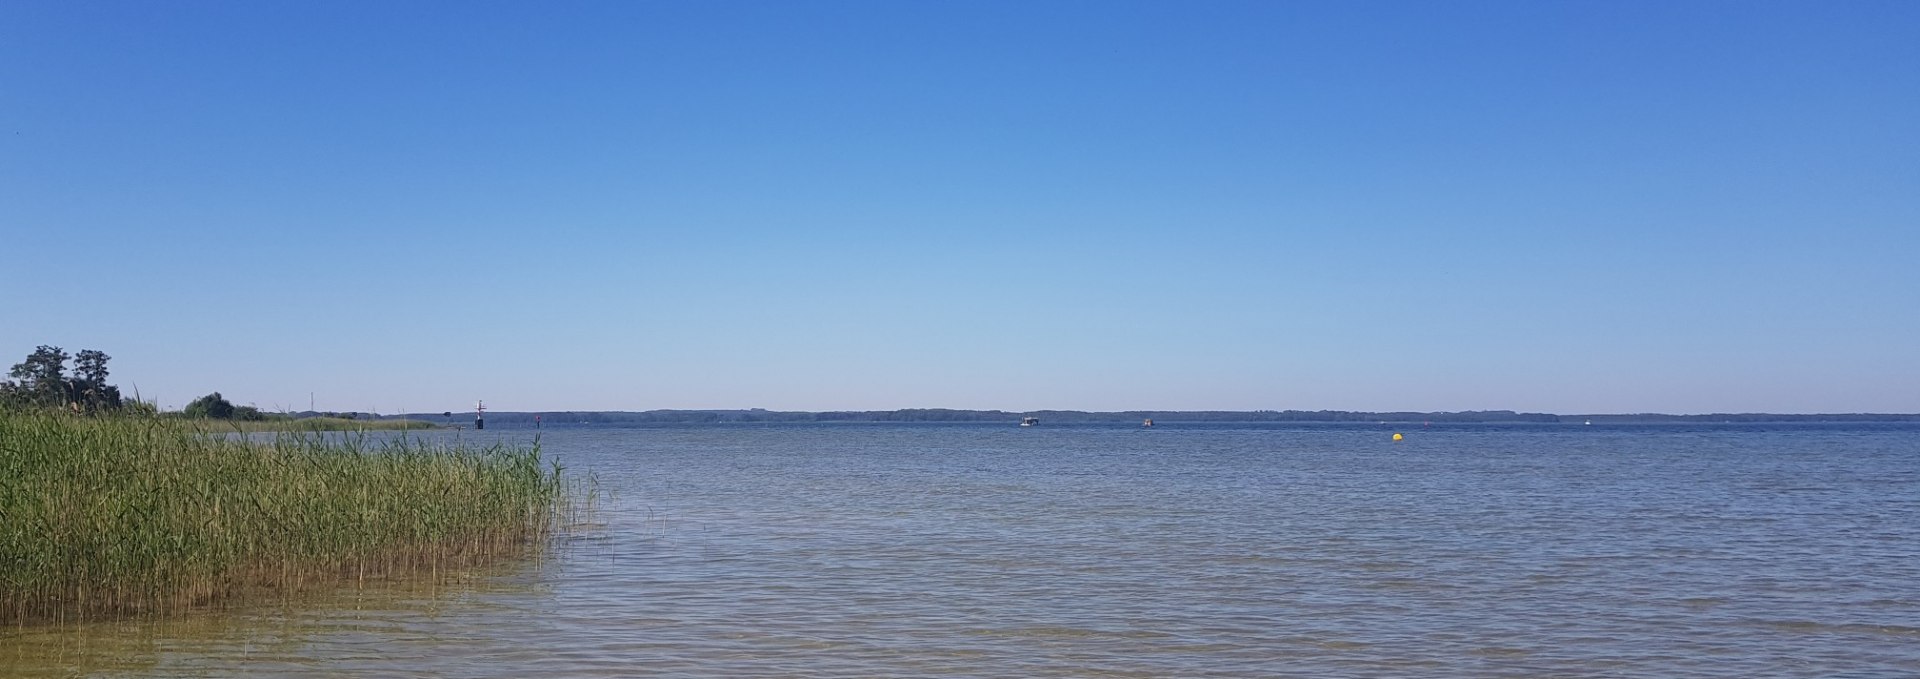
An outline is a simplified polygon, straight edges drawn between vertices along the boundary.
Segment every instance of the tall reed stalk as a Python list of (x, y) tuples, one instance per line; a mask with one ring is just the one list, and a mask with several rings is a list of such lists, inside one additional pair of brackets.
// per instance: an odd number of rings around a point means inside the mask
[(92, 418), (0, 411), (0, 623), (71, 620), (181, 609), (248, 592), (296, 589), (340, 580), (428, 573), (537, 549), (554, 528), (565, 497), (560, 466), (543, 462), (538, 446), (473, 448), (355, 434), (281, 433), (269, 443), (201, 433), (189, 426), (154, 418)]

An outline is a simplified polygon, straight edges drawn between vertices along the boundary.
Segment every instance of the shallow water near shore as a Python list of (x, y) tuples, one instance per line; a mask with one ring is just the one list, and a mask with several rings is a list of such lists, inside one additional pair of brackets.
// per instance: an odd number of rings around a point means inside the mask
[[(190, 677), (844, 676), (1857, 677), (1920, 676), (1920, 426), (1206, 425), (1017, 427), (1008, 425), (848, 424), (549, 428), (539, 433), (546, 454), (599, 481), (600, 508), (544, 557), (465, 572), (448, 581), (375, 583), (169, 618), (0, 631), (0, 674), (15, 676)], [(425, 437), (529, 442), (531, 429), (425, 433)]]

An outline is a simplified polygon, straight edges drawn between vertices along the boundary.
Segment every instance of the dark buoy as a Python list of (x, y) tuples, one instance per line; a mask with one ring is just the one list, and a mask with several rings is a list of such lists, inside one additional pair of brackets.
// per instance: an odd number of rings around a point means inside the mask
[(484, 401), (476, 401), (476, 415), (475, 426), (476, 430), (484, 430)]

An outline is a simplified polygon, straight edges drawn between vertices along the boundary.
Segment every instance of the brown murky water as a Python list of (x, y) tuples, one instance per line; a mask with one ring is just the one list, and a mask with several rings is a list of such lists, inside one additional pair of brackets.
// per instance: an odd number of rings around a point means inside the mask
[[(1920, 426), (1671, 427), (1441, 427), (1409, 430), (1399, 445), (1380, 427), (1159, 426), (1146, 432), (1130, 427), (820, 425), (546, 430), (543, 444), (575, 470), (594, 472), (608, 496), (591, 524), (579, 526), (547, 558), (474, 571), (446, 583), (387, 583), (168, 619), (0, 631), (0, 675), (132, 677), (904, 676), (1169, 677), (1905, 677), (1920, 676)], [(525, 441), (532, 431), (464, 432)]]

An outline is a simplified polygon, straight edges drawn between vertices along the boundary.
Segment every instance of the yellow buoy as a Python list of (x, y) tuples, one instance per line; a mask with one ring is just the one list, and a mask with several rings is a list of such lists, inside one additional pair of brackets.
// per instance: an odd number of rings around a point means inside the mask
[(1403, 435), (1400, 433), (1393, 433), (1392, 440), (1397, 442), (1403, 440)]

